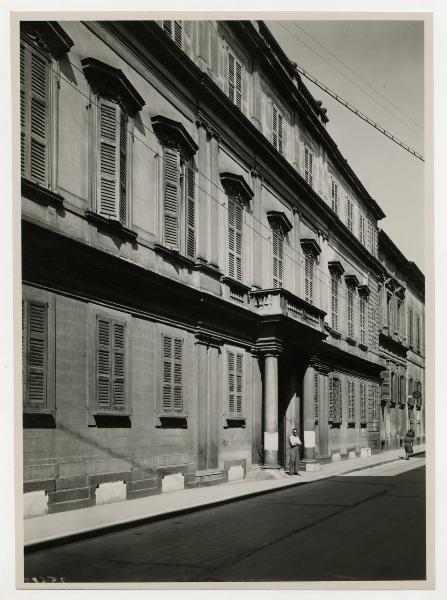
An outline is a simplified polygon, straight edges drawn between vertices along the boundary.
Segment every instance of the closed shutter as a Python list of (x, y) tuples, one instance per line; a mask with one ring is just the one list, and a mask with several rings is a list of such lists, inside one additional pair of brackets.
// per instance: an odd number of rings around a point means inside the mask
[(353, 229), (353, 204), (352, 200), (348, 198), (348, 202), (347, 209), (348, 213), (347, 220), (347, 224), (348, 228), (352, 233)]
[(272, 143), (275, 148), (278, 149), (278, 113), (276, 108), (273, 104), (272, 107)]
[(242, 110), (242, 96), (243, 76), (244, 74), (242, 65), (239, 61), (235, 60), (235, 97), (234, 101), (237, 107)]
[(360, 385), (360, 420), (363, 425), (367, 422), (367, 407), (366, 388), (366, 384), (362, 383)]
[(119, 181), (120, 148), (119, 129), (120, 118), (119, 115), (119, 107), (114, 103), (101, 99), (99, 105), (99, 169), (100, 173), (99, 180), (99, 213), (109, 218), (118, 219)]
[[(193, 28), (193, 21), (183, 21), (183, 47), (186, 53), (190, 57), (192, 57), (192, 46), (193, 34), (192, 36)], [(206, 39), (208, 43), (208, 35)], [(208, 63), (208, 58), (207, 61)]]
[(385, 403), (391, 399), (391, 378), (389, 369), (387, 369), (381, 372), (382, 382), (382, 399)]
[(235, 103), (235, 59), (233, 55), (228, 51), (228, 73), (227, 80), (228, 92), (228, 96), (233, 103)]
[(334, 179), (332, 177), (331, 182), (331, 192), (332, 206), (332, 210), (336, 213), (338, 213), (338, 185)]
[(352, 381), (348, 381), (348, 420), (351, 424), (355, 422), (355, 391), (354, 382)]
[(25, 305), (27, 309), (26, 354), (27, 372), (26, 381), (27, 391), (25, 403), (29, 408), (36, 409), (43, 409), (47, 407), (47, 393), (48, 325), (48, 308), (46, 304), (29, 300)]
[(329, 412), (328, 421), (330, 422), (334, 422), (335, 412), (335, 408), (334, 404), (335, 400), (334, 395), (334, 378), (330, 376), (329, 381)]
[(27, 159), (29, 151), (28, 147), (27, 116), (28, 109), (27, 108), (27, 102), (26, 83), (27, 79), (26, 74), (26, 60), (28, 51), (22, 44), (20, 47), (20, 112), (21, 134), (21, 175), (26, 177), (26, 171)]
[(172, 25), (172, 21), (170, 20), (164, 20), (163, 23), (163, 29), (171, 38), (172, 36), (172, 30), (173, 32)]
[(175, 43), (178, 47), (182, 48), (183, 44), (183, 22), (181, 21), (174, 21), (173, 25), (173, 38)]
[(238, 416), (242, 415), (242, 402), (243, 380), (243, 355), (240, 353), (235, 353), (229, 351), (227, 357), (228, 394), (228, 414), (234, 416)]
[(282, 154), (284, 154), (284, 127), (283, 116), (280, 114), (278, 114), (278, 151)]
[(347, 293), (347, 310), (348, 332), (348, 336), (352, 338), (354, 337), (354, 296), (352, 288), (348, 288)]
[(338, 282), (339, 278), (337, 274), (333, 274), (331, 278), (331, 322), (333, 330), (338, 330)]
[(315, 371), (314, 374), (314, 406), (315, 421), (316, 423), (319, 419), (319, 414), (320, 392), (320, 378), (319, 373)]
[(115, 411), (121, 412), (125, 410), (126, 406), (126, 366), (125, 343), (125, 325), (122, 323), (113, 322), (113, 384), (113, 396), (112, 409)]
[(360, 213), (359, 216), (359, 239), (362, 244), (365, 245), (365, 219), (364, 215)]
[(363, 343), (367, 342), (366, 341), (366, 303), (364, 298), (360, 298), (360, 341)]
[(174, 338), (163, 334), (162, 339), (162, 413), (181, 414), (183, 411), (183, 340), (180, 338)]
[(180, 157), (179, 153), (169, 148), (165, 148), (164, 157), (164, 243), (176, 249), (179, 249), (179, 210), (180, 188)]
[(111, 406), (111, 390), (112, 368), (112, 340), (111, 321), (105, 319), (97, 318), (97, 337), (96, 341), (97, 347), (96, 375), (97, 377), (97, 406), (98, 410), (110, 410)]
[(219, 40), (214, 22), (209, 22), (210, 34), (210, 54), (211, 70), (218, 78), (219, 74)]
[(273, 231), (272, 239), (273, 243), (273, 287), (278, 288), (282, 287), (283, 269), (283, 237), (279, 231)]
[(333, 421), (339, 425), (342, 421), (342, 399), (341, 386), (341, 382), (338, 378), (334, 378), (333, 386), (334, 404), (334, 410)]
[(313, 155), (309, 148), (305, 145), (304, 152), (304, 174), (306, 182), (312, 187), (313, 185)]
[(120, 220), (123, 225), (127, 225), (127, 148), (128, 122), (127, 115), (121, 110), (120, 123), (120, 145), (119, 149), (120, 157), (120, 197), (119, 202), (120, 206), (119, 208)]
[(193, 162), (189, 162), (186, 168), (187, 190), (187, 198), (186, 237), (186, 253), (189, 258), (195, 258), (195, 174)]
[(314, 259), (312, 253), (308, 250), (307, 250), (304, 257), (305, 263), (305, 300), (312, 304), (313, 302), (313, 273)]
[(229, 197), (228, 202), (228, 244), (229, 276), (241, 281), (242, 279), (242, 250), (243, 238), (242, 234), (243, 214), (243, 209), (239, 201), (233, 198)]

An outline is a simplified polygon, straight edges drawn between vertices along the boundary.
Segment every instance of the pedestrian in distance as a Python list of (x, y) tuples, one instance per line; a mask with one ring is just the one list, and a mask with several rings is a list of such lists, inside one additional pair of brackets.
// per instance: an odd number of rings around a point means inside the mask
[(290, 444), (289, 453), (289, 475), (300, 475), (298, 469), (298, 465), (300, 457), (300, 451), (301, 441), (297, 434), (296, 428), (294, 428), (289, 438), (289, 446)]
[(404, 447), (406, 455), (404, 459), (409, 461), (410, 456), (413, 452), (414, 431), (410, 428), (405, 435), (404, 440)]

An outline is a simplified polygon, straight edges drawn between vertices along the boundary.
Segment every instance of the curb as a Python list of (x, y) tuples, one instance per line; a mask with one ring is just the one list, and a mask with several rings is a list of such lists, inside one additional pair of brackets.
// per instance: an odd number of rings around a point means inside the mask
[[(56, 535), (50, 538), (34, 542), (24, 543), (24, 554), (28, 554), (36, 551), (95, 537), (147, 524), (190, 513), (198, 512), (209, 507), (218, 506), (253, 497), (260, 496), (277, 491), (301, 485), (307, 485), (342, 476), (342, 475), (376, 467), (382, 465), (401, 460), (401, 456), (382, 461), (373, 465), (359, 467), (340, 473), (331, 475), (310, 481), (293, 481), (275, 488), (245, 492), (236, 496), (208, 501), (198, 504), (172, 510), (161, 513), (127, 519), (121, 521), (71, 533)], [(411, 455), (416, 456), (424, 454), (426, 450), (422, 450)]]

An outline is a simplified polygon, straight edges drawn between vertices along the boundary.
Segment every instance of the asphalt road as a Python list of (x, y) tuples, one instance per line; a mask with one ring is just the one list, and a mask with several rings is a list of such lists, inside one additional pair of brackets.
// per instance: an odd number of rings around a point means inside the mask
[(425, 458), (418, 458), (411, 461), (401, 461), (355, 473), (290, 488), (129, 529), (30, 553), (25, 555), (25, 579), (54, 577), (65, 582), (137, 582), (296, 581), (403, 580), (425, 579)]

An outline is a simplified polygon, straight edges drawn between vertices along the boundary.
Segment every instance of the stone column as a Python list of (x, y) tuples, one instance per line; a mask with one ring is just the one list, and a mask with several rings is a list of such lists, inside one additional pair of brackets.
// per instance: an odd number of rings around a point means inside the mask
[(303, 380), (303, 417), (304, 451), (303, 460), (306, 470), (313, 471), (319, 469), (319, 465), (316, 459), (315, 452), (315, 417), (314, 394), (314, 382), (315, 368), (311, 363), (307, 368)]
[(263, 392), (264, 414), (264, 468), (279, 469), (278, 460), (278, 358), (280, 351), (278, 347), (274, 347), (264, 351), (264, 387)]

